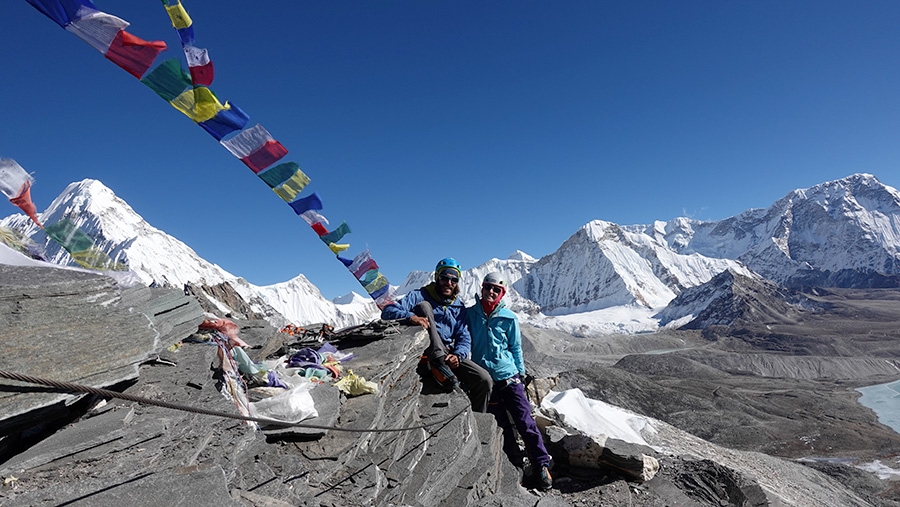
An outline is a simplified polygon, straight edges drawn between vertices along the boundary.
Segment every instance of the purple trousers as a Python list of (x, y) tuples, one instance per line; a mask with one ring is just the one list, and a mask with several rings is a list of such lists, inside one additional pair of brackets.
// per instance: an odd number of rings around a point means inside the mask
[(542, 436), (531, 413), (531, 406), (525, 394), (524, 386), (516, 375), (506, 387), (501, 387), (504, 382), (495, 382), (488, 406), (488, 412), (494, 415), (503, 434), (503, 449), (511, 461), (517, 466), (521, 465), (520, 453), (513, 429), (513, 423), (523, 439), (528, 456), (537, 471), (550, 464), (550, 457), (544, 445)]

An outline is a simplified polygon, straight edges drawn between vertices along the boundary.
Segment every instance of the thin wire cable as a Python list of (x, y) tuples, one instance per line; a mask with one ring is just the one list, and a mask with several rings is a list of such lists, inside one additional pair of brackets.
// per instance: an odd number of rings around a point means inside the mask
[(293, 423), (262, 418), (258, 418), (231, 413), (198, 408), (183, 404), (160, 401), (124, 393), (66, 382), (58, 381), (0, 370), (0, 377), (27, 383), (52, 387), (68, 392), (87, 393), (109, 398), (116, 398), (143, 404), (200, 414), (252, 422), (263, 423), (268, 426), (278, 426), (329, 430), (359, 433), (386, 433), (418, 430), (447, 423), (469, 409), (468, 405), (464, 405), (462, 409), (445, 419), (415, 426), (399, 428), (365, 429), (344, 428), (324, 425)]

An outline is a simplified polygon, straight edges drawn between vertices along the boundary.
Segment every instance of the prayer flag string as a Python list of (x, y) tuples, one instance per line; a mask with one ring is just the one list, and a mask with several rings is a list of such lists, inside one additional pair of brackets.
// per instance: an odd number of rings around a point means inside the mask
[[(201, 127), (261, 179), (276, 195), (287, 203), (296, 214), (300, 215), (381, 308), (393, 303), (394, 295), (390, 285), (367, 249), (351, 260), (339, 256), (351, 245), (337, 242), (352, 231), (346, 221), (330, 232), (326, 226), (330, 223), (320, 212), (323, 208), (322, 199), (314, 192), (306, 196), (300, 195), (311, 181), (296, 162), (282, 161), (289, 151), (259, 123), (247, 128), (250, 116), (228, 100), (223, 104), (209, 87), (215, 78), (214, 66), (207, 49), (197, 46), (192, 18), (179, 0), (161, 0), (181, 43), (189, 71), (184, 71), (178, 58), (167, 59), (150, 70), (156, 58), (167, 47), (163, 41), (146, 41), (126, 31), (129, 23), (115, 16), (98, 10), (90, 0), (25, 0), (40, 12), (99, 51), (108, 59), (134, 76), (169, 104)], [(93, 247), (93, 241), (72, 224), (61, 222), (45, 229), (50, 236), (66, 248), (77, 262), (106, 264), (102, 252)], [(3, 172), (4, 166), (0, 165), (0, 190), (40, 226), (29, 194), (31, 182), (30, 176), (7, 177)]]
[(61, 245), (70, 255), (75, 262), (85, 268), (99, 270), (124, 270), (128, 267), (114, 261), (105, 253), (96, 247), (92, 238), (67, 219), (63, 219), (54, 224), (44, 226), (37, 217), (36, 208), (32, 201), (30, 192), (33, 181), (33, 177), (24, 170), (15, 160), (0, 158), (0, 191), (9, 198), (10, 202), (18, 207), (39, 227), (44, 230), (48, 237)]

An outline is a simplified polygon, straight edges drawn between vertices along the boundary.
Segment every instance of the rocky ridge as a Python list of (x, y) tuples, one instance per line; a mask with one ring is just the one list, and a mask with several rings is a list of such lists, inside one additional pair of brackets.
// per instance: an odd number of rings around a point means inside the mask
[[(125, 502), (137, 505), (216, 503), (226, 505), (438, 505), (545, 506), (620, 504), (643, 506), (698, 505), (884, 505), (871, 490), (843, 484), (808, 466), (755, 452), (731, 449), (690, 435), (652, 417), (643, 435), (651, 446), (638, 449), (659, 462), (660, 469), (652, 479), (640, 483), (608, 463), (590, 469), (572, 460), (572, 449), (561, 435), (578, 434), (550, 413), (542, 416), (560, 430), (548, 431), (556, 479), (554, 489), (545, 495), (519, 487), (519, 475), (500, 450), (499, 432), (491, 416), (472, 414), (462, 393), (434, 393), (416, 372), (425, 334), (416, 328), (399, 328), (393, 333), (383, 326), (353, 328), (335, 336), (331, 343), (356, 355), (347, 365), (356, 373), (379, 384), (378, 394), (347, 397), (327, 383), (313, 389), (321, 422), (340, 428), (418, 429), (385, 433), (259, 431), (237, 421), (114, 399), (46, 393), (44, 389), (3, 380), (3, 390), (14, 397), (48, 398), (34, 410), (63, 398), (68, 411), (57, 411), (42, 433), (27, 425), (9, 426), (2, 436), (0, 474), (6, 480), (0, 492), (1, 505), (106, 505)], [(185, 338), (202, 318), (198, 304), (181, 291), (139, 288), (157, 297), (134, 297), (102, 277), (83, 279), (48, 268), (8, 268), (13, 283), (2, 284), (2, 301), (28, 300), (13, 313), (19, 326), (40, 319), (32, 311), (50, 315), (95, 315), (69, 327), (71, 318), (56, 321), (59, 337), (72, 337), (70, 348), (92, 352), (97, 344), (74, 337), (95, 336), (98, 330), (115, 328), (116, 339), (124, 345), (145, 328), (157, 339), (145, 343), (142, 354), (126, 356), (125, 363), (140, 374), (95, 381), (94, 376), (68, 375), (67, 380), (121, 389), (126, 393), (213, 410), (235, 411), (233, 403), (221, 395), (216, 347), (186, 342), (173, 353), (168, 346)], [(250, 344), (254, 361), (282, 347), (288, 338), (263, 321), (240, 321), (240, 336)], [(653, 409), (634, 400), (642, 382), (617, 383), (585, 377), (571, 385), (609, 399), (607, 386), (618, 385), (628, 408)], [(529, 370), (556, 369), (539, 331), (526, 330)], [(606, 373), (625, 370), (598, 367), (582, 353), (580, 363), (569, 362), (567, 370)], [(35, 371), (25, 357), (16, 364), (2, 364), (26, 374), (63, 376), (63, 372)], [(120, 315), (154, 315), (139, 326), (125, 322), (111, 326)], [(595, 451), (601, 454), (622, 445), (609, 441)], [(170, 310), (149, 311), (165, 299)], [(729, 375), (709, 366), (718, 381)], [(670, 408), (662, 407), (658, 415), (671, 419)], [(23, 416), (2, 412), (3, 421)], [(562, 376), (560, 388), (575, 378)], [(72, 368), (74, 360), (59, 366)], [(52, 310), (38, 304), (56, 305)]]

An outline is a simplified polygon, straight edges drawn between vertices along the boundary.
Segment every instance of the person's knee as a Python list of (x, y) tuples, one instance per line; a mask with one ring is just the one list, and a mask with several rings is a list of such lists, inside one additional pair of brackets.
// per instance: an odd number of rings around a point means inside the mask
[(422, 301), (413, 307), (412, 311), (416, 315), (422, 317), (427, 317), (433, 315), (433, 309), (431, 305), (428, 301)]

